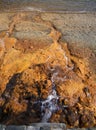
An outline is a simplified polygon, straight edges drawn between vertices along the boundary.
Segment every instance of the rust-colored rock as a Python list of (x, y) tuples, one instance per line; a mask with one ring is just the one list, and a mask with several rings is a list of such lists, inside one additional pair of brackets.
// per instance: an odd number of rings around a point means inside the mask
[[(66, 123), (68, 127), (88, 127), (92, 126), (92, 127), (96, 125), (96, 83), (96, 75), (90, 67), (90, 57), (83, 57), (85, 56), (78, 57), (78, 55), (74, 55), (70, 52), (68, 48), (67, 43), (60, 43), (59, 40), (62, 34), (56, 30), (52, 24), (46, 23), (51, 31), (50, 36), (52, 40), (53, 38), (53, 43), (47, 44), (41, 42), (38, 44), (35, 43), (35, 40), (17, 40), (16, 38), (12, 37), (5, 33), (0, 34), (0, 122), (4, 124), (29, 124), (33, 122), (41, 122), (42, 118), (41, 106), (41, 102), (46, 100), (55, 84), (58, 99), (57, 105), (58, 109), (54, 112), (53, 112), (48, 122), (61, 122)], [(89, 53), (93, 53), (90, 50)], [(13, 29), (11, 29), (11, 34), (12, 32)], [(13, 28), (13, 24), (12, 27)]]

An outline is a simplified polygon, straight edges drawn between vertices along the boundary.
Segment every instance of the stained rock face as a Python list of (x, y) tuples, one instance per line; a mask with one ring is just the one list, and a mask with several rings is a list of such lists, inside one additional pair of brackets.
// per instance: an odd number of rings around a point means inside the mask
[[(11, 24), (8, 34), (4, 33), (1, 33), (0, 38), (0, 122), (4, 124), (14, 124), (18, 125), (23, 124), (28, 124), (36, 122), (47, 122), (66, 123), (67, 127), (94, 127), (96, 124), (96, 80), (95, 82), (96, 75), (93, 71), (90, 66), (90, 57), (94, 57), (94, 53), (89, 49), (87, 57), (83, 55), (84, 56), (79, 57), (78, 55), (72, 54), (66, 43), (60, 42), (61, 33), (57, 31), (55, 27), (49, 22), (46, 22), (39, 18), (38, 21), (41, 23), (34, 26), (36, 26), (35, 28), (32, 24), (33, 30), (39, 28), (41, 32), (42, 28), (39, 27), (44, 24), (50, 30), (49, 36), (53, 43), (48, 44), (41, 44), (42, 42), (40, 40), (40, 44), (35, 44), (34, 37), (31, 41), (27, 39), (25, 40), (16, 39), (12, 28), (14, 24)], [(14, 27), (18, 30), (20, 26), (23, 26), (22, 23), (18, 28), (18, 25)], [(45, 28), (42, 29), (47, 29)]]

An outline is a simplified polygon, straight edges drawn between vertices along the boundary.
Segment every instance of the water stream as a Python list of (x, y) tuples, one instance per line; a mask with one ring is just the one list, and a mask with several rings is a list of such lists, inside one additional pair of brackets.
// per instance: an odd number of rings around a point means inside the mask
[[(50, 65), (50, 63), (48, 64), (49, 61), (48, 60), (50, 60), (50, 58), (48, 58), (47, 63), (48, 67), (49, 70), (52, 75), (51, 76), (51, 84), (52, 82), (51, 90), (49, 92), (47, 99), (43, 100), (41, 99), (40, 101), (36, 101), (35, 104), (39, 104), (38, 103), (40, 104), (41, 114), (41, 122), (46, 123), (44, 122), (48, 122), (52, 115), (52, 114), (61, 109), (65, 109), (64, 108), (69, 106), (63, 105), (62, 107), (59, 103), (59, 99), (62, 98), (57, 94), (56, 87), (57, 87), (55, 83), (57, 82), (55, 81), (63, 82), (67, 80), (66, 75), (62, 77), (59, 76), (61, 72), (57, 67), (57, 66), (60, 67), (60, 64), (58, 64), (58, 65), (51, 68)], [(67, 57), (65, 52), (62, 48), (61, 45), (58, 45), (57, 47), (57, 51), (61, 51), (59, 52), (62, 53), (63, 56), (65, 60), (64, 60), (66, 64), (64, 67), (65, 71), (66, 71), (65, 73), (69, 71), (73, 70), (74, 66), (70, 67), (68, 66), (69, 62), (69, 58)]]

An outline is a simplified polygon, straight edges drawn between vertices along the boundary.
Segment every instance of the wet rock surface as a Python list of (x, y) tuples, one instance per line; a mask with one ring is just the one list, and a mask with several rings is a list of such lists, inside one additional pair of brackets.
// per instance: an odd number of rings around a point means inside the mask
[[(65, 42), (61, 40), (63, 34), (58, 29), (58, 24), (54, 25), (54, 19), (52, 23), (50, 14), (49, 20), (45, 18), (45, 13), (43, 17), (41, 14), (22, 13), (16, 14), (11, 13), (11, 15), (8, 14), (8, 19), (12, 19), (12, 21), (9, 20), (9, 28), (4, 29), (0, 34), (0, 123), (8, 125), (29, 125), (32, 123), (43, 123), (47, 122), (56, 123), (62, 123), (66, 124), (67, 128), (81, 128), (96, 127), (96, 73), (95, 68), (96, 64), (95, 62), (96, 56), (92, 48), (88, 47), (82, 49), (82, 44), (79, 46), (72, 45)], [(53, 18), (58, 16), (53, 15)], [(95, 26), (94, 22), (91, 24)], [(36, 129), (41, 129), (40, 127)]]
[(34, 123), (36, 124), (32, 124), (29, 126), (8, 126), (0, 125), (0, 130), (96, 130), (96, 128), (87, 128), (89, 129), (85, 128), (79, 128), (67, 129), (65, 125), (66, 124), (60, 123), (43, 123), (45, 124), (41, 123)]

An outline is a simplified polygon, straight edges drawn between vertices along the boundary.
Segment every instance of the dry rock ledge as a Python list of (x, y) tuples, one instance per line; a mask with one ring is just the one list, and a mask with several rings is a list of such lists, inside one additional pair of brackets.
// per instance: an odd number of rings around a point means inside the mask
[(55, 109), (51, 114), (50, 118), (47, 118), (46, 121), (52, 123), (65, 123), (68, 128), (73, 128), (78, 127), (82, 128), (96, 127), (96, 13), (76, 14), (66, 14), (44, 13), (40, 13), (24, 12), (22, 13), (1, 13), (0, 16), (0, 80), (0, 123), (8, 125), (28, 125), (32, 123), (41, 123), (42, 119), (48, 110), (48, 101), (43, 108), (45, 110), (41, 110), (41, 103), (47, 100), (51, 92), (52, 97), (52, 89), (55, 85), (55, 97), (57, 98), (52, 98), (53, 105), (55, 101)]

